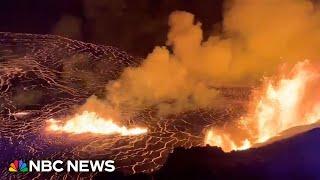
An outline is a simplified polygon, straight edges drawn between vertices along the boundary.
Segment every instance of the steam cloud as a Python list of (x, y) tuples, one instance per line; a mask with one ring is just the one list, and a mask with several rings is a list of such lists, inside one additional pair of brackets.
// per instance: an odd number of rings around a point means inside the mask
[(171, 113), (198, 108), (210, 107), (219, 97), (219, 92), (213, 87), (222, 86), (244, 86), (257, 84), (262, 76), (272, 74), (278, 65), (285, 62), (291, 65), (304, 59), (316, 60), (320, 54), (320, 14), (316, 4), (306, 0), (297, 1), (287, 0), (264, 0), (258, 1), (244, 0), (236, 0), (225, 5), (225, 11), (222, 32), (211, 36), (204, 40), (200, 22), (195, 22), (194, 16), (187, 12), (177, 11), (172, 13), (169, 18), (169, 31), (166, 45), (172, 48), (172, 50), (165, 46), (154, 48), (153, 52), (149, 54), (140, 67), (132, 67), (126, 68), (119, 79), (110, 83), (106, 86), (107, 98), (103, 103), (109, 104), (120, 109), (137, 109), (147, 107), (156, 107), (160, 113)]

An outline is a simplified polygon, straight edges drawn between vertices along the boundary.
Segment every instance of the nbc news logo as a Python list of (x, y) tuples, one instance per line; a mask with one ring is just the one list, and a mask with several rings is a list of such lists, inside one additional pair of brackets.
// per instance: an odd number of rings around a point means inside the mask
[(62, 160), (49, 161), (51, 160), (35, 160), (37, 161), (30, 160), (28, 164), (26, 163), (22, 160), (14, 160), (9, 166), (9, 172), (15, 173), (18, 172), (26, 173), (29, 172), (52, 172), (50, 171), (60, 172), (64, 171), (66, 166), (66, 171), (69, 172), (73, 171), (74, 172), (112, 172), (115, 170), (114, 161), (112, 160), (67, 160), (65, 164)]
[(14, 160), (11, 164), (10, 162), (9, 168), (9, 172), (21, 172), (25, 173), (28, 172), (28, 168), (26, 163), (24, 161), (20, 160)]

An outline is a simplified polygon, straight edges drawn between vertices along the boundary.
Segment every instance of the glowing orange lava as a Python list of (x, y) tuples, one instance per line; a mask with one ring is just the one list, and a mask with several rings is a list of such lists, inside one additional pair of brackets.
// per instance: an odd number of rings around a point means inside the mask
[(53, 131), (58, 131), (62, 132), (78, 134), (83, 133), (90, 133), (110, 135), (113, 134), (119, 134), (122, 136), (127, 136), (138, 135), (147, 133), (147, 129), (142, 127), (128, 128), (124, 126), (120, 126), (115, 123), (114, 123), (112, 119), (105, 119), (100, 117), (94, 112), (83, 111), (82, 114), (76, 114), (75, 116), (68, 120), (63, 124), (61, 122), (54, 119), (50, 119), (49, 121), (50, 125), (49, 124), (48, 130)]
[(239, 150), (247, 149), (258, 143), (263, 143), (284, 131), (297, 126), (312, 124), (316, 122), (320, 119), (320, 87), (319, 83), (320, 72), (307, 61), (304, 61), (296, 64), (290, 73), (280, 76), (280, 78), (266, 80), (263, 88), (255, 93), (255, 102), (247, 115), (239, 119), (236, 124), (228, 125), (222, 128), (213, 128), (208, 131), (205, 138), (205, 144), (221, 147), (224, 151)]

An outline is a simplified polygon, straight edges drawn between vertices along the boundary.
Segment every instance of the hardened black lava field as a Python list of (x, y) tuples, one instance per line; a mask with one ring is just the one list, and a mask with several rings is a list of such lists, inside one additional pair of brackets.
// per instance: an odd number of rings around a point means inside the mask
[[(65, 116), (71, 114), (74, 106), (83, 104), (86, 98), (92, 95), (102, 96), (106, 84), (111, 80), (117, 79), (125, 67), (139, 65), (141, 58), (135, 58), (116, 48), (91, 44), (51, 35), (40, 35), (5, 33), (0, 33), (0, 145), (1, 152), (0, 161), (1, 167), (5, 166), (15, 159), (59, 159), (63, 160), (70, 159), (111, 159), (115, 160), (117, 171), (126, 174), (131, 174), (139, 172), (152, 172), (160, 168), (166, 160), (168, 154), (176, 147), (183, 147), (187, 148), (204, 145), (204, 130), (213, 124), (221, 124), (237, 118), (245, 111), (250, 93), (250, 88), (217, 88), (226, 101), (215, 108), (209, 109), (201, 109), (165, 116), (158, 116), (149, 109), (139, 109), (131, 119), (125, 120), (127, 124), (137, 123), (143, 125), (149, 129), (148, 133), (139, 136), (99, 135), (84, 135), (58, 134), (46, 132), (46, 120)], [(65, 177), (71, 178), (72, 176), (66, 173), (26, 174), (18, 174), (17, 177), (28, 179), (32, 177), (51, 177), (55, 179)], [(6, 168), (1, 168), (2, 179), (11, 176)], [(94, 177), (92, 173), (77, 174), (77, 177)]]

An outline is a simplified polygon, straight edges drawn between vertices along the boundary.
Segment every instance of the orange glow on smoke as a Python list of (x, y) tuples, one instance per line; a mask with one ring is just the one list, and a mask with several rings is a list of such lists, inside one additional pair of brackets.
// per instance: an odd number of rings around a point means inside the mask
[(319, 76), (320, 74), (307, 60), (296, 64), (290, 73), (279, 78), (266, 80), (263, 88), (255, 93), (255, 100), (256, 100), (248, 114), (240, 119), (235, 125), (228, 125), (222, 128), (214, 128), (208, 131), (205, 138), (205, 143), (214, 146), (220, 147), (225, 151), (249, 149), (253, 144), (262, 143), (293, 127), (304, 125), (312, 124), (316, 122), (320, 119), (320, 96), (318, 83), (320, 79)]
[(48, 130), (53, 131), (58, 131), (62, 132), (78, 134), (85, 133), (90, 133), (110, 135), (113, 134), (119, 134), (122, 136), (127, 136), (138, 135), (147, 133), (147, 129), (142, 127), (128, 128), (124, 126), (120, 126), (115, 123), (114, 123), (112, 119), (105, 119), (101, 117), (99, 117), (95, 112), (91, 112), (85, 111), (81, 114), (76, 114), (75, 116), (68, 120), (63, 124), (61, 122), (54, 119), (50, 119), (49, 122), (50, 124)]

